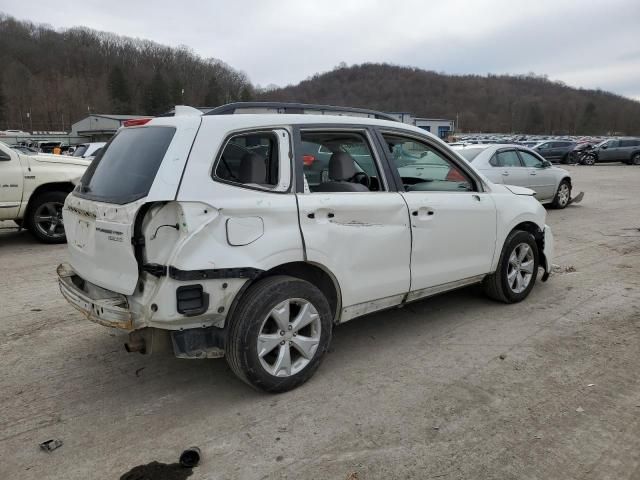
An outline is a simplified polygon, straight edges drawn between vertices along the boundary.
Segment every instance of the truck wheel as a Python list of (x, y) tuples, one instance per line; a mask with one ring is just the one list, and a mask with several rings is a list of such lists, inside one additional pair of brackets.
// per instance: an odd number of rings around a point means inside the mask
[(239, 378), (257, 389), (274, 393), (288, 391), (307, 381), (318, 368), (331, 340), (332, 332), (332, 317), (328, 301), (319, 289), (307, 281), (287, 276), (272, 276), (259, 281), (249, 289), (239, 303), (230, 320), (226, 348), (226, 357), (231, 368)]
[(68, 193), (58, 191), (42, 193), (32, 200), (25, 220), (25, 224), (29, 231), (40, 241), (46, 243), (64, 243), (66, 240), (62, 216), (62, 209)]
[(536, 281), (539, 263), (538, 247), (532, 234), (528, 232), (516, 230), (511, 233), (505, 242), (498, 265), (497, 270), (492, 274), (484, 278), (483, 285), (486, 295), (495, 300), (507, 303), (516, 303), (522, 301), (528, 296)]
[(570, 183), (566, 180), (562, 180), (559, 185), (556, 194), (552, 203), (552, 207), (558, 209), (564, 209), (568, 205), (571, 198), (571, 187)]
[(636, 165), (640, 165), (640, 152), (634, 154), (631, 159), (631, 164)]

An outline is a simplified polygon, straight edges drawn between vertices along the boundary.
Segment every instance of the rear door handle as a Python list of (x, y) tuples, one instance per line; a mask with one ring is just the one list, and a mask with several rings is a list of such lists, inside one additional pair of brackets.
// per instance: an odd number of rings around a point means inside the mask
[(509, 172), (505, 171), (503, 171), (502, 174), (504, 176), (509, 176)]

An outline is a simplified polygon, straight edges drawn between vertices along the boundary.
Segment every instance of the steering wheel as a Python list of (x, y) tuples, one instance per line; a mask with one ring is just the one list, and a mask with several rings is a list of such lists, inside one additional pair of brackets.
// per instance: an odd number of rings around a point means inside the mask
[(370, 188), (371, 184), (371, 180), (369, 176), (364, 172), (356, 172), (349, 180), (350, 182), (355, 183), (359, 183), (367, 187), (368, 188)]

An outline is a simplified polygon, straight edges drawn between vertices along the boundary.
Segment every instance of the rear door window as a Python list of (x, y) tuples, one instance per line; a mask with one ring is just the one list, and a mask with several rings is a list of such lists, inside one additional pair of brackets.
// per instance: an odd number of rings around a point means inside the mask
[(86, 171), (76, 192), (78, 196), (108, 203), (123, 204), (132, 202), (146, 196), (149, 192), (159, 168), (175, 133), (175, 128), (163, 126), (147, 126), (149, 127), (126, 128), (117, 133), (110, 143), (105, 146)]
[(521, 167), (522, 165), (518, 156), (514, 149), (513, 150), (505, 151), (497, 152), (495, 158), (496, 158), (495, 165), (501, 167), (509, 168), (514, 167)]

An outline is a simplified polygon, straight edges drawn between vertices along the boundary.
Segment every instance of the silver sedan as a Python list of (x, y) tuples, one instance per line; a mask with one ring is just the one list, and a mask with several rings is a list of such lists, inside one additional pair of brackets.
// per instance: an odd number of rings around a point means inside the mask
[[(494, 183), (520, 186), (530, 188), (536, 192), (535, 196), (542, 204), (550, 204), (556, 208), (564, 208), (572, 202), (571, 195), (572, 184), (570, 173), (564, 169), (556, 167), (535, 152), (521, 145), (500, 145), (473, 145), (462, 147), (452, 147), (456, 152), (468, 161), (479, 171)], [(578, 197), (572, 201), (579, 201)]]

